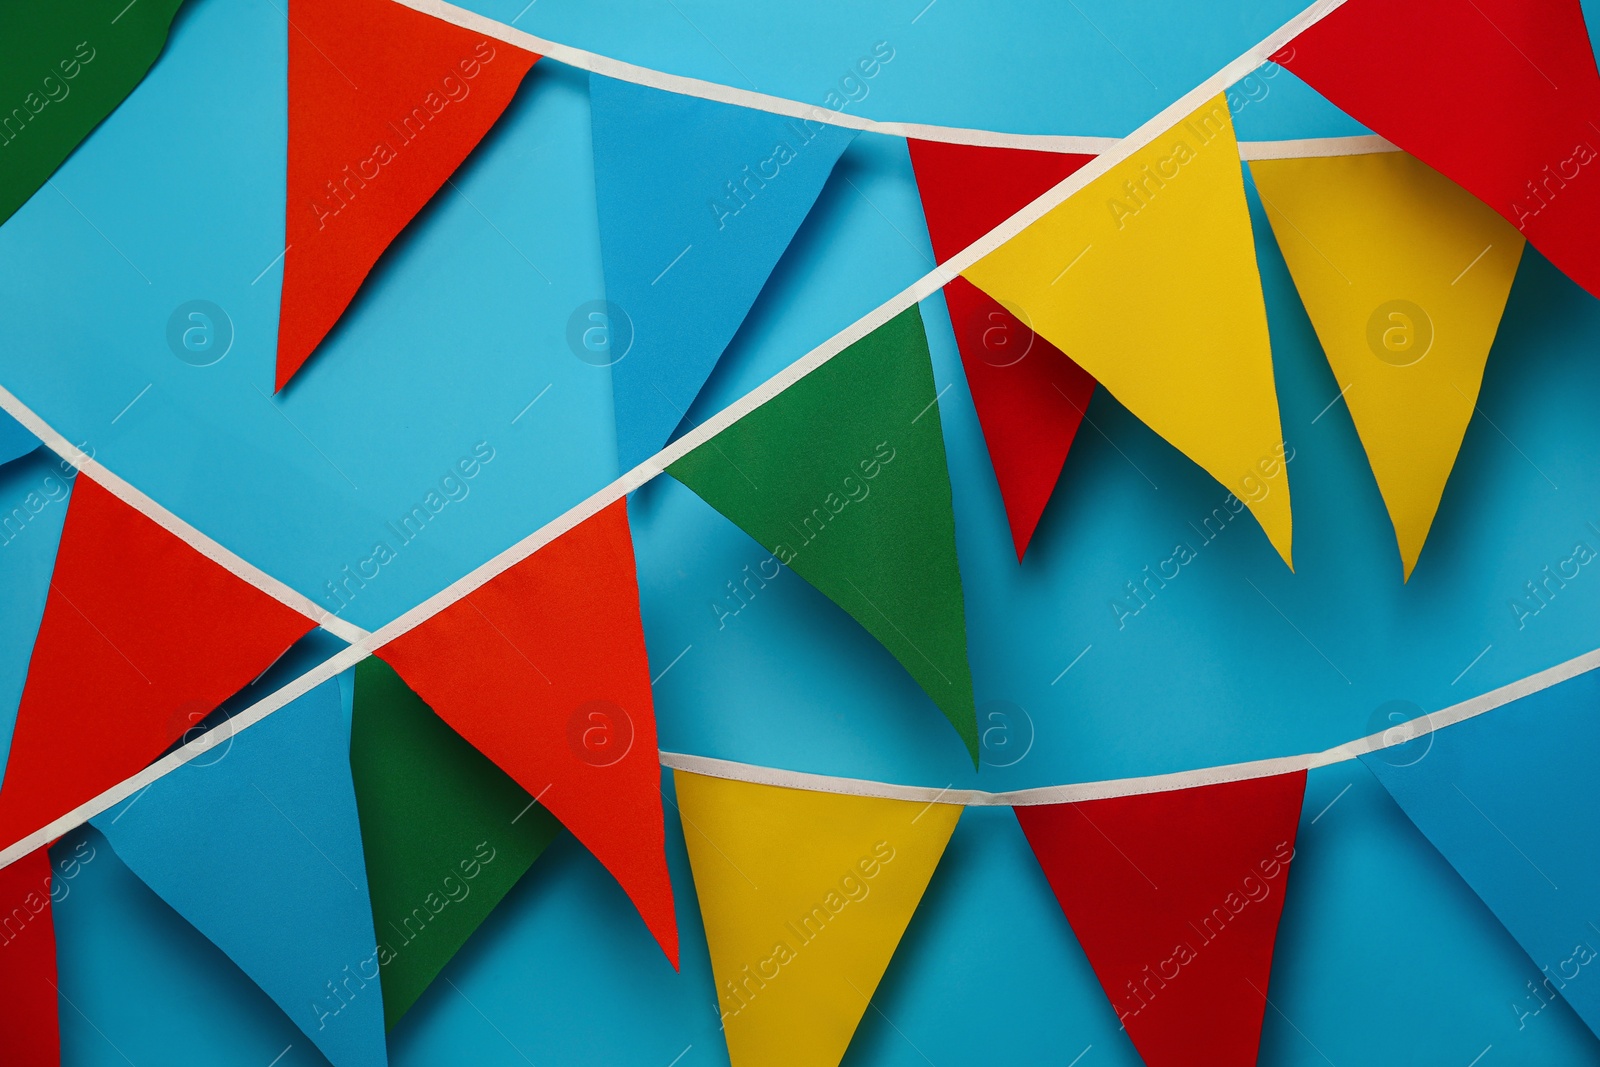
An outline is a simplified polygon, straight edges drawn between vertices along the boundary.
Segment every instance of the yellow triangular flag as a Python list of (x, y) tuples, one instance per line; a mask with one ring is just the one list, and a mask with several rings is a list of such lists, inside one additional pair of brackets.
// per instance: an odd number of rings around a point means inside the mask
[(1020, 308), (1034, 330), (1070, 356), (1136, 415), (1248, 504), (1276, 549), (1292, 565), (1290, 499), (1266, 318), (1235, 135), (1224, 96), (1219, 96), (1084, 187), (963, 274), (1013, 311)]
[(837, 1067), (944, 850), (963, 808), (957, 805), (930, 804), (800, 790), (734, 781), (675, 771), (677, 797), (718, 990), (723, 1027), (733, 1067)]
[(1498, 213), (1420, 161), (1400, 151), (1347, 156), (1252, 161), (1250, 168), (1280, 247), (1350, 411), (1392, 520), (1407, 580), (1423, 546), (1473, 411), (1487, 358), (1524, 245), (1523, 236)]

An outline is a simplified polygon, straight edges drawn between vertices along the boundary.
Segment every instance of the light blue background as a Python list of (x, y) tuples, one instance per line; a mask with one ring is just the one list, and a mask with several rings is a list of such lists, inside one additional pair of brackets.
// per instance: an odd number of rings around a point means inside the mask
[[(1579, 541), (1600, 547), (1596, 337), (1600, 308), (1531, 250), (1525, 257), (1467, 438), (1428, 546), (1409, 585), (1356, 435), (1334, 385), (1258, 207), (1253, 208), (1295, 498), (1297, 574), (1288, 571), (1249, 521), (1235, 523), (1120, 631), (1109, 603), (1221, 501), (1223, 490), (1100, 392), (1025, 564), (1018, 567), (940, 298), (923, 307), (941, 387), (978, 702), (1007, 704), (1022, 760), (977, 774), (937, 710), (883, 651), (802, 581), (785, 573), (719, 631), (712, 603), (764, 552), (679, 485), (662, 479), (632, 503), (646, 631), (655, 670), (657, 709), (664, 748), (821, 772), (995, 789), (1163, 771), (1319, 749), (1382, 727), (1395, 706), (1442, 707), (1586, 651), (1596, 643), (1600, 580), (1586, 569), (1521, 628), (1508, 604)], [(568, 315), (602, 294), (583, 75), (542, 62), (484, 145), (386, 256), (340, 326), (281, 398), (270, 399), (283, 225), (285, 23), (278, 0), (191, 0), (151, 77), (0, 232), (0, 381), (116, 471), (244, 556), (314, 597), (481, 440), (497, 457), (344, 612), (366, 627), (386, 621), (592, 492), (616, 475), (608, 372), (577, 360), (564, 341)], [(549, 37), (644, 64), (817, 103), (877, 40), (896, 51), (854, 111), (880, 118), (1052, 133), (1123, 134), (1290, 17), (1299, 1), (1011, 3), (905, 0), (760, 8), (724, 0), (473, 0), (476, 10)], [(1518, 1028), (1513, 1007), (1538, 971), (1359, 765), (1312, 774), (1263, 1033), (1263, 1064), (1600, 1064), (1597, 1041), (1558, 1003)], [(391, 1037), (396, 1065), (726, 1063), (681, 834), (667, 823), (685, 965), (674, 975), (617, 888), (569, 837), (552, 848)], [(968, 811), (850, 1052), (853, 1064), (1136, 1064), (1009, 811)], [(320, 1059), (262, 993), (134, 879), (91, 830), (96, 853), (58, 909), (66, 1064), (316, 1065)], [(932, 259), (904, 142), (863, 134), (854, 143), (690, 417), (714, 412), (926, 271)], [(13, 713), (64, 507), (53, 503), (0, 556), (9, 610), (0, 616), (0, 708)], [(1346, 134), (1360, 129), (1283, 73), (1236, 116), (1245, 138)], [(175, 359), (163, 336), (172, 310), (195, 298), (226, 308), (237, 335), (226, 359), (201, 369)], [(46, 454), (0, 469), (0, 502), (8, 509), (52, 469)]]

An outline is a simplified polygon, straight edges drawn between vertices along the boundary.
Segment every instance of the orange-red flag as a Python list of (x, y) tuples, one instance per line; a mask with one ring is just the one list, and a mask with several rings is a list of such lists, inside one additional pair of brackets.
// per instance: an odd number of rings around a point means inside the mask
[(79, 473), (71, 497), (39, 632), (33, 649), (0, 796), (0, 847), (43, 827), (148, 765), (193, 726), (197, 714), (207, 713), (259, 675), (314, 625), (313, 621), (241, 579), (84, 475)]
[(0, 1033), (4, 1033), (5, 1062), (23, 1067), (58, 1067), (61, 1061), (58, 1007), (56, 943), (51, 906), (51, 860), (44, 846), (0, 870)]
[(625, 502), (621, 499), (377, 651), (442, 719), (504, 770), (569, 829), (616, 878), (675, 967), (678, 959), (678, 938), (665, 854), (659, 763), (650, 679)]
[(463, 161), (502, 114), (537, 55), (389, 0), (294, 0), (290, 3), (286, 235), (275, 388), (282, 389), (339, 319), (381, 254)]

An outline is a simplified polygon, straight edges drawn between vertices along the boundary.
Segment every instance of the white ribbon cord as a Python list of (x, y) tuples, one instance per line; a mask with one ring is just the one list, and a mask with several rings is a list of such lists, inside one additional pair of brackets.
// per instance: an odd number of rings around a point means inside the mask
[[(1361, 755), (1411, 741), (1501, 707), (1600, 666), (1600, 648), (1408, 723), (1315, 753), (1230, 764), (1157, 775), (1031, 788), (1006, 792), (912, 786), (773, 768), (708, 757), (661, 751), (658, 758), (663, 767), (736, 781), (812, 791), (925, 803), (947, 803), (968, 806), (1021, 806), (1070, 803), (1178, 790), (1310, 770), (1356, 759)], [(0, 867), (4, 867), (122, 802), (192, 759), (207, 752), (365, 658), (376, 640), (371, 638), (342, 651), (229, 720), (34, 833), (0, 851)]]
[[(1318, 0), (1288, 22), (952, 258), (752, 391), (594, 494), (375, 632), (367, 633), (334, 616), (191, 527), (76, 448), (6, 390), (0, 388), (0, 404), (56, 451), (154, 520), (253, 585), (323, 622), (328, 630), (352, 642), (350, 647), (232, 718), (232, 732), (242, 731), (477, 589), (555, 539), (663, 472), (666, 467), (758, 408), (909, 307), (936, 292), (963, 271), (1004, 244), (1064, 200), (1155, 139), (1345, 2), (1341, 0)], [(203, 736), (0, 852), (0, 868), (112, 806), (209, 748)], [(497, 23), (436, 0), (409, 0), (407, 5), (474, 28), (497, 27)], [(604, 59), (557, 45), (548, 55)], [(535, 51), (551, 44), (523, 34)], [(733, 95), (741, 91), (678, 78)], [(620, 68), (644, 71), (612, 60), (603, 60)], [(1056, 787), (1069, 790), (1091, 790), (1087, 785)]]
[(1378, 135), (1357, 135), (1359, 136), (1244, 142), (1240, 142), (1240, 157), (1246, 161), (1359, 155), (1402, 151), (1395, 145)]
[[(573, 67), (626, 82), (677, 94), (860, 131), (919, 140), (988, 147), (1098, 155), (1115, 148), (1120, 138), (1083, 135), (1023, 134), (926, 124), (874, 120), (825, 107), (690, 77), (666, 73), (541, 38), (443, 0), (393, 0), (398, 4)], [(1264, 159), (1361, 154), (1400, 150), (1379, 136), (1362, 136), (1279, 141), (1240, 142), (1242, 159)], [(1270, 52), (1207, 95), (1215, 95), (1270, 58)], [(1343, 2), (1339, 0), (1297, 30), (1296, 34)]]
[(1404, 724), (1315, 753), (1244, 762), (1157, 775), (1031, 788), (1006, 792), (909, 786), (757, 766), (702, 756), (660, 752), (662, 766), (706, 776), (802, 790), (926, 803), (938, 802), (968, 806), (1024, 806), (1071, 803), (1186, 789), (1284, 774), (1347, 762), (1368, 753), (1402, 744), (1483, 714), (1600, 666), (1600, 653), (1600, 648), (1492, 691)]

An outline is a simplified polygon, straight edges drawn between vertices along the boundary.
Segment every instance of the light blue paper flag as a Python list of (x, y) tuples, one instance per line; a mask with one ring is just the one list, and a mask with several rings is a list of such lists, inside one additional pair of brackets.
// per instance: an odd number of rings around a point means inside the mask
[(1543, 989), (1530, 990), (1525, 1011), (1531, 1015), (1558, 992), (1593, 1031), (1600, 1035), (1600, 927), (1600, 818), (1594, 798), (1594, 758), (1600, 751), (1600, 671), (1591, 671), (1487, 713), (1362, 758), (1409, 817), (1460, 874), (1541, 969)]
[(4, 412), (0, 412), (0, 465), (3, 465), (32, 451), (40, 445), (40, 441), (12, 417)]
[[(260, 986), (336, 1067), (383, 1067), (387, 1060), (376, 942), (349, 760), (350, 718), (337, 679), (328, 681), (237, 736), (224, 735), (211, 750), (155, 782), (147, 791), (92, 820), (126, 865)], [(223, 723), (204, 736), (228, 730)]]
[(611, 364), (620, 467), (627, 470), (660, 449), (683, 418), (810, 209), (854, 131), (681, 95), (590, 75), (595, 179), (607, 306), (576, 322), (569, 341), (582, 347), (580, 355), (598, 364)]

